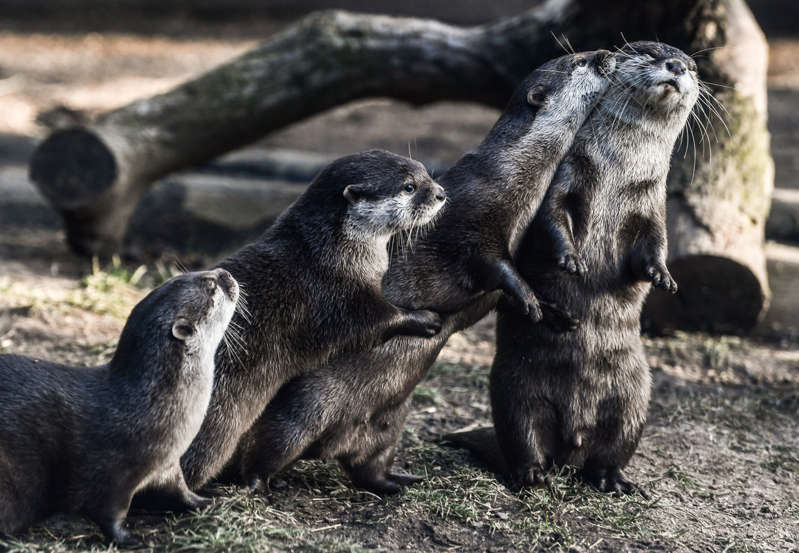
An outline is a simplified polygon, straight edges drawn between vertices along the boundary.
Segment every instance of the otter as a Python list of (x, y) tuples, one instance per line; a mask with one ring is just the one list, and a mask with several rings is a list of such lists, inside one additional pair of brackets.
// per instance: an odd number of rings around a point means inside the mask
[(74, 367), (17, 355), (0, 355), (0, 534), (13, 534), (56, 512), (80, 513), (98, 524), (107, 539), (125, 545), (138, 541), (122, 526), (135, 491), (155, 481), (168, 493), (190, 507), (201, 507), (209, 501), (191, 492), (185, 485), (178, 462), (201, 425), (211, 395), (215, 352), (226, 331), (238, 302), (238, 285), (226, 270), (219, 270), (178, 275), (147, 295), (132, 311), (122, 331), (116, 351), (108, 364), (94, 368)]
[(426, 341), (405, 337), (396, 338), (373, 350), (342, 357), (327, 366), (292, 380), (277, 394), (243, 444), (239, 462), (244, 482), (255, 487), (301, 457), (338, 458), (356, 486), (380, 493), (392, 493), (419, 478), (390, 472), (396, 440), (405, 419), (408, 397), (435, 359), (451, 334), (479, 320), (492, 309), (501, 295), (508, 298), (520, 316), (533, 325), (545, 315), (546, 323), (562, 332), (574, 326), (575, 321), (544, 298), (538, 298), (516, 271), (511, 260), (523, 231), (540, 204), (556, 168), (581, 125), (608, 86), (608, 74), (613, 70), (614, 58), (606, 51), (564, 56), (543, 65), (524, 80), (483, 142), (438, 179), (450, 198), (434, 229), (415, 244), (412, 251), (394, 253), (382, 287), (388, 299), (407, 308), (428, 307), (447, 315), (440, 335)]
[[(529, 486), (544, 481), (550, 468), (556, 465), (576, 466), (584, 480), (603, 491), (626, 492), (641, 491), (621, 473), (636, 449), (646, 421), (651, 387), (650, 371), (640, 337), (640, 317), (644, 301), (652, 285), (676, 294), (677, 285), (666, 267), (666, 180), (673, 148), (699, 95), (695, 61), (678, 49), (658, 42), (635, 42), (618, 51), (614, 81), (595, 110), (578, 133), (520, 247), (517, 262), (524, 278), (549, 298), (562, 304), (582, 320), (579, 328), (568, 334), (558, 334), (518, 316), (511, 306), (499, 304), (497, 326), (497, 348), (489, 380), (494, 429), (513, 483)], [(479, 441), (485, 445), (491, 442), (484, 434)]]
[(208, 412), (200, 430), (181, 462), (187, 482), (195, 490), (219, 472), (233, 454), (241, 438), (284, 382), (327, 361), (333, 355), (370, 348), (400, 334), (426, 338), (437, 334), (441, 324), (439, 315), (429, 310), (397, 307), (384, 297), (379, 286), (389, 263), (388, 240), (396, 233), (411, 233), (431, 224), (446, 200), (445, 190), (430, 177), (422, 163), (387, 152), (376, 150), (339, 158), (323, 169), (308, 188), (257, 241), (243, 248), (218, 264), (235, 277), (247, 294), (249, 314), (236, 314), (232, 323), (238, 331), (241, 347), (233, 350), (223, 343), (217, 355), (217, 375)]

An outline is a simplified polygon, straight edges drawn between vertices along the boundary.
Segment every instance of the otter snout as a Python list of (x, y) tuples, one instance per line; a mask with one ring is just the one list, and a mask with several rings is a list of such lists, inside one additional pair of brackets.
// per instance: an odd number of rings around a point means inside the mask
[(237, 282), (227, 270), (219, 268), (212, 271), (215, 281), (220, 287), (228, 298), (232, 301), (236, 302), (239, 292), (239, 287)]
[(680, 76), (687, 72), (687, 68), (684, 63), (680, 60), (676, 58), (666, 59), (664, 63), (666, 70), (672, 73), (677, 76)]
[(612, 52), (605, 50), (597, 50), (595, 53), (592, 61), (594, 66), (600, 74), (607, 75), (611, 73), (615, 70), (616, 60)]

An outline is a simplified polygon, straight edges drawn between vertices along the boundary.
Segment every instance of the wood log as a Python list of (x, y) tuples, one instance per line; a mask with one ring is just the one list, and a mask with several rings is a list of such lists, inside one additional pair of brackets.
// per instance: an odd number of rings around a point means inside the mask
[(772, 195), (772, 199), (771, 208), (767, 222), (766, 231), (766, 237), (772, 239), (799, 243), (799, 189), (775, 188)]
[(706, 51), (696, 59), (702, 76), (719, 105), (712, 100), (699, 105), (696, 113), (705, 116), (689, 130), (688, 140), (697, 141), (705, 134), (704, 142), (683, 156), (676, 152), (670, 173), (667, 212), (669, 236), (669, 269), (681, 287), (676, 299), (655, 291), (649, 298), (645, 314), (657, 331), (683, 329), (738, 333), (751, 331), (766, 310), (770, 298), (764, 246), (764, 229), (769, 210), (774, 177), (767, 127), (766, 73), (768, 52), (765, 38), (743, 0), (721, 0), (702, 3), (686, 22), (689, 52)]
[(161, 95), (144, 99), (102, 115), (91, 125), (56, 131), (41, 144), (31, 160), (31, 178), (63, 217), (70, 245), (79, 253), (98, 253), (118, 247), (137, 202), (151, 183), (169, 172), (204, 161), (251, 142), (269, 132), (348, 101), (371, 96), (386, 96), (418, 104), (447, 99), (473, 100), (501, 107), (531, 64), (509, 53), (515, 36), (527, 37), (523, 46), (544, 51), (548, 57), (555, 53), (546, 29), (556, 14), (548, 14), (543, 21), (532, 13), (508, 22), (465, 30), (428, 20), (361, 15), (335, 11), (316, 13), (239, 58)]
[(670, 264), (683, 289), (677, 300), (653, 294), (646, 313), (654, 329), (699, 328), (728, 331), (750, 329), (766, 307), (769, 295), (762, 248), (763, 230), (773, 177), (765, 120), (765, 41), (743, 0), (669, 0), (664, 2), (565, 0), (550, 0), (522, 14), (495, 23), (466, 29), (420, 19), (361, 15), (336, 11), (313, 14), (241, 57), (171, 91), (99, 116), (94, 124), (56, 132), (41, 144), (31, 162), (31, 178), (64, 218), (69, 242), (77, 252), (91, 253), (117, 248), (136, 203), (152, 181), (168, 172), (207, 160), (308, 116), (361, 97), (384, 96), (418, 104), (442, 100), (469, 100), (501, 108), (515, 86), (532, 68), (561, 53), (551, 34), (566, 34), (579, 49), (608, 48), (623, 41), (658, 38), (699, 56), (700, 76), (715, 84), (709, 85), (712, 95), (727, 106), (719, 112), (730, 134), (704, 116), (703, 122), (715, 137), (712, 157), (678, 158), (670, 179)]

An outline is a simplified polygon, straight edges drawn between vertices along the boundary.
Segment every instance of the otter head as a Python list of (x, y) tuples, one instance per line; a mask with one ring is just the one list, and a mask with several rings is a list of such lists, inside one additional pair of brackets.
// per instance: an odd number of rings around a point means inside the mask
[(347, 211), (344, 225), (350, 234), (364, 232), (370, 235), (387, 237), (399, 231), (407, 231), (431, 223), (445, 202), (446, 196), (444, 189), (430, 177), (425, 167), (419, 162), (385, 151), (373, 150), (345, 158), (353, 158), (356, 166), (346, 173), (347, 178), (342, 194), (343, 201), (347, 201)]
[(697, 100), (700, 91), (696, 64), (692, 58), (677, 48), (658, 42), (641, 41), (625, 45), (615, 56), (617, 69), (614, 75), (614, 83), (605, 95), (602, 102), (602, 111), (626, 123), (650, 127), (653, 132), (676, 137), (683, 127)]
[(528, 169), (531, 160), (541, 160), (538, 164), (550, 167), (556, 166), (571, 144), (577, 132), (609, 86), (616, 62), (614, 57), (607, 49), (561, 56), (544, 64), (531, 73), (516, 90), (504, 112), (481, 147), (499, 148), (498, 154), (508, 166)]
[(239, 298), (239, 286), (231, 274), (222, 268), (209, 271), (187, 273), (174, 277), (148, 294), (132, 311), (124, 328), (111, 367), (115, 369), (139, 372), (142, 367), (157, 367), (157, 370), (169, 372), (197, 365), (189, 359), (198, 358), (212, 366), (213, 355), (224, 336), (233, 315)]

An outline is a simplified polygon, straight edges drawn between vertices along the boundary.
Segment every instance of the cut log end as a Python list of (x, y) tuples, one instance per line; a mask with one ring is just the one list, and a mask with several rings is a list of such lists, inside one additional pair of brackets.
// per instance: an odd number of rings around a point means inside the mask
[(729, 258), (711, 255), (687, 255), (670, 263), (669, 269), (679, 286), (679, 293), (675, 296), (660, 290), (654, 290), (649, 296), (644, 313), (645, 327), (656, 332), (667, 333), (678, 329), (735, 334), (749, 333), (756, 324), (767, 306), (767, 298), (762, 285), (750, 268)]
[(30, 177), (42, 194), (46, 198), (59, 210), (75, 210), (95, 202), (104, 193), (111, 188), (118, 175), (118, 168), (113, 153), (97, 135), (86, 129), (74, 128), (56, 132), (47, 138), (34, 152), (30, 167)]

